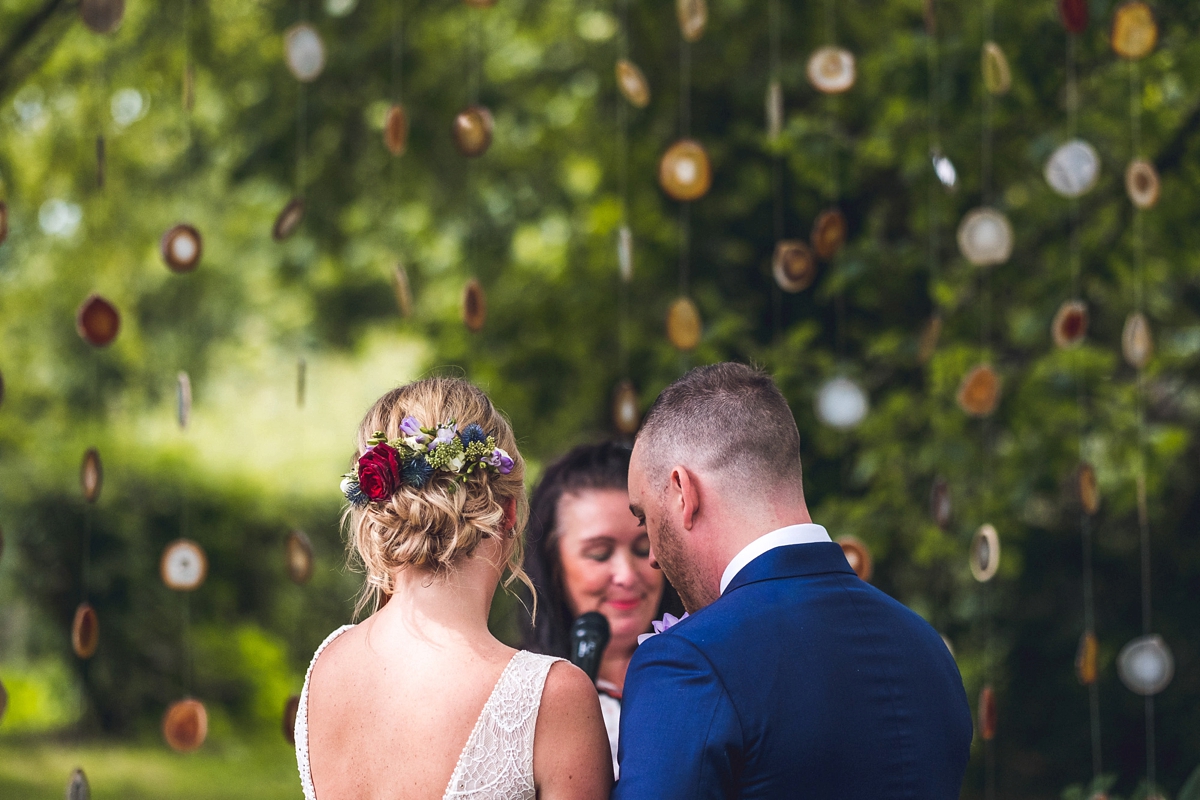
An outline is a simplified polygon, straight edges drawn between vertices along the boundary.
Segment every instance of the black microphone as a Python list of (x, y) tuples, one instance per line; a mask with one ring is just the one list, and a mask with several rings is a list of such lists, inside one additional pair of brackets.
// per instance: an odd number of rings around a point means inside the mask
[(584, 671), (594, 683), (597, 677), (603, 653), (609, 641), (610, 635), (610, 626), (603, 614), (591, 610), (577, 618), (571, 627), (569, 636), (570, 646), (569, 660)]

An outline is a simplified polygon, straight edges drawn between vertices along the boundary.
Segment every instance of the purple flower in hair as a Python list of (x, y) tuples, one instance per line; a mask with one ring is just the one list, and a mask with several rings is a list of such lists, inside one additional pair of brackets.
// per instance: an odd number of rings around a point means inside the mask
[(652, 622), (653, 632), (639, 635), (638, 640), (639, 645), (653, 636), (664, 632), (685, 619), (690, 615), (686, 612), (682, 617), (678, 618), (666, 611), (662, 620), (656, 620)]
[(431, 451), (442, 445), (451, 443), (457, 436), (457, 427), (455, 423), (451, 422), (439, 426), (433, 441), (428, 445)]
[(401, 432), (406, 436), (418, 436), (422, 435), (420, 423), (413, 416), (406, 416), (402, 421), (400, 425)]
[(512, 471), (514, 464), (513, 459), (508, 455), (506, 451), (500, 448), (495, 448), (490, 456), (485, 457), (485, 462), (496, 468), (500, 474), (508, 474)]

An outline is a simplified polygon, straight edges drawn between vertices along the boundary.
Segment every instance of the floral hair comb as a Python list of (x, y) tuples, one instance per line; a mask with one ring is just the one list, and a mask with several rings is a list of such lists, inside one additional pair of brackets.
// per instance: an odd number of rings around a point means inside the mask
[(507, 452), (496, 446), (495, 437), (484, 432), (478, 424), (469, 424), (460, 432), (453, 420), (432, 428), (422, 427), (414, 417), (404, 417), (400, 427), (402, 436), (389, 441), (383, 432), (375, 432), (368, 441), (368, 448), (358, 460), (353, 470), (342, 477), (341, 489), (349, 503), (358, 508), (370, 503), (386, 501), (405, 485), (420, 488), (427, 484), (435, 471), (453, 474), (464, 484), (476, 470), (487, 470), (503, 474), (511, 473), (514, 462)]

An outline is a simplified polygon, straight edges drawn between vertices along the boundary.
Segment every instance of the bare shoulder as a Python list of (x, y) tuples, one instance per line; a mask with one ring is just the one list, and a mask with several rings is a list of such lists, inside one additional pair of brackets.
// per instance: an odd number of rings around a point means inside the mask
[(612, 763), (596, 690), (592, 682), (582, 670), (566, 662), (556, 662), (550, 669), (544, 688), (535, 731), (534, 776), (542, 800), (606, 800), (612, 781)]

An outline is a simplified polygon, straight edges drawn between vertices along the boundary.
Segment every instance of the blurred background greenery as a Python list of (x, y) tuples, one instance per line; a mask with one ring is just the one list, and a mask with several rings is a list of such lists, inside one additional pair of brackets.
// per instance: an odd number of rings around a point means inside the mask
[[(453, 371), (481, 384), (510, 416), (534, 469), (574, 443), (611, 435), (610, 397), (620, 378), (633, 379), (643, 408), (687, 367), (731, 357), (768, 367), (792, 402), (801, 429), (810, 506), (834, 535), (855, 534), (874, 549), (876, 585), (920, 612), (952, 641), (972, 700), (992, 657), (1000, 710), (995, 750), (999, 797), (1051, 798), (1091, 780), (1087, 695), (1071, 668), (1083, 620), (1079, 515), (1065, 487), (1080, 453), (1077, 389), (1084, 395), (1083, 448), (1097, 469), (1104, 503), (1094, 525), (1104, 771), (1115, 795), (1145, 794), (1143, 703), (1116, 680), (1115, 653), (1140, 630), (1134, 373), (1120, 361), (1119, 337), (1135, 288), (1133, 215), (1120, 180), (1130, 153), (1130, 68), (1107, 47), (1112, 0), (1090, 0), (1091, 26), (1078, 38), (1079, 131), (1102, 155), (1101, 184), (1080, 202), (1081, 293), (1092, 312), (1088, 343), (1071, 353), (1052, 347), (1049, 320), (1070, 291), (1069, 205), (1046, 187), (1041, 165), (1066, 135), (1066, 37), (1051, 0), (997, 3), (994, 34), (1013, 64), (1013, 90), (995, 103), (995, 200), (1017, 230), (1014, 257), (983, 278), (953, 247), (956, 221), (980, 200), (982, 6), (936, 1), (941, 146), (959, 168), (958, 191), (943, 192), (930, 167), (930, 87), (922, 0), (781, 5), (783, 136), (766, 138), (762, 100), (770, 74), (767, 2), (711, 0), (709, 31), (692, 49), (691, 130), (713, 157), (714, 189), (691, 209), (690, 288), (706, 322), (700, 347), (681, 355), (664, 340), (663, 313), (679, 291), (679, 214), (654, 183), (658, 156), (679, 133), (679, 35), (671, 2), (628, 3), (629, 52), (651, 81), (651, 106), (628, 112), (628, 215), (636, 243), (634, 278), (622, 305), (614, 236), (623, 218), (619, 98), (613, 77), (623, 0), (506, 0), (484, 11), (453, 0), (422, 3), (376, 0), (173, 0), (131, 3), (117, 33), (101, 37), (82, 26), (72, 0), (9, 0), (0, 7), (0, 199), (8, 204), (10, 235), (0, 248), (0, 530), (0, 675), (10, 698), (0, 729), (0, 797), (38, 797), (61, 791), (72, 766), (87, 768), (96, 797), (299, 797), (293, 757), (279, 732), (281, 710), (324, 634), (348, 620), (358, 577), (344, 568), (337, 486), (360, 414), (385, 389), (431, 371)], [(1155, 626), (1175, 652), (1176, 680), (1156, 701), (1160, 789), (1175, 797), (1199, 761), (1200, 442), (1200, 233), (1193, 221), (1200, 204), (1200, 5), (1157, 2), (1160, 47), (1138, 66), (1143, 150), (1163, 174), (1162, 201), (1144, 217), (1146, 306), (1159, 345), (1148, 374), (1147, 429)], [(836, 203), (849, 219), (850, 242), (804, 294), (780, 296), (770, 278), (777, 163), (784, 235), (805, 239), (816, 213)], [(858, 54), (858, 85), (843, 98), (820, 97), (803, 78), (806, 55), (824, 42), (831, 13), (838, 41)], [(820, 426), (812, 409), (817, 386), (838, 373), (858, 379), (872, 400), (867, 421), (849, 433)], [(207, 702), (212, 729), (202, 751), (173, 755), (157, 734), (164, 707), (189, 691)], [(166, 590), (156, 574), (162, 546), (183, 533), (202, 543), (211, 562), (207, 583), (189, 597)], [(303, 89), (282, 65), (282, 31), (307, 14), (330, 53), (325, 73)], [(986, 358), (1003, 374), (1004, 398), (989, 427), (964, 417), (953, 400), (961, 375)], [(495, 113), (495, 142), (483, 158), (467, 161), (452, 149), (449, 120), (475, 96)], [(73, 331), (74, 310), (94, 291), (122, 310), (122, 333), (108, 349), (91, 349)], [(83, 542), (91, 541), (87, 597), (101, 615), (101, 648), (88, 663), (71, 655), (69, 621), (82, 595)], [(182, 220), (204, 233), (204, 258), (194, 274), (170, 274), (157, 255), (160, 234)], [(984, 520), (1001, 530), (1005, 561), (986, 594), (969, 576), (966, 544)], [(286, 580), (282, 541), (296, 527), (311, 536), (319, 568), (302, 588)], [(458, 317), (461, 288), (474, 275), (488, 291), (489, 321), (471, 335)], [(380, 132), (392, 100), (404, 101), (412, 124), (408, 153), (391, 157)], [(104, 458), (105, 484), (97, 505), (86, 505), (76, 482), (81, 455), (94, 445)], [(309, 203), (302, 228), (282, 244), (269, 236), (276, 212), (297, 192)], [(938, 475), (949, 479), (955, 513), (948, 533), (929, 518), (928, 491)], [(196, 408), (186, 432), (175, 425), (175, 374), (190, 373)], [(397, 314), (391, 275), (404, 262), (416, 297), (411, 318)], [(935, 311), (946, 323), (932, 360), (918, 360), (918, 334)], [(983, 751), (977, 740), (963, 796), (984, 796)], [(518, 605), (502, 597), (493, 616), (498, 634), (513, 639)], [(195, 106), (181, 105), (184, 64), (194, 64)], [(97, 186), (96, 136), (106, 140), (106, 183)], [(989, 298), (990, 347), (980, 347), (982, 299)], [(306, 364), (304, 403), (296, 402), (299, 360)]]

